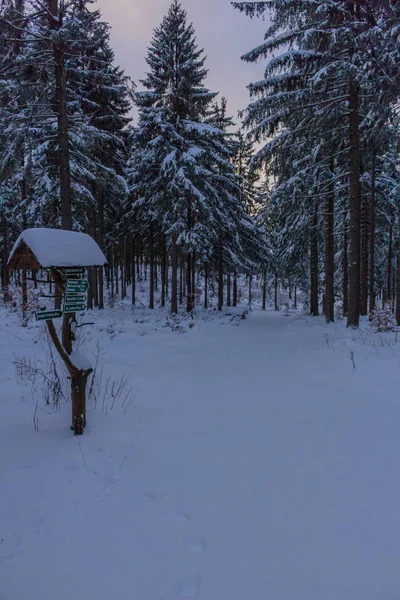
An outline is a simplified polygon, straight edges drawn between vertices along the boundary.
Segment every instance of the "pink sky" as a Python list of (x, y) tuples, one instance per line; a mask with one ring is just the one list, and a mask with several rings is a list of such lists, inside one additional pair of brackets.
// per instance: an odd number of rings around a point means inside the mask
[[(247, 106), (249, 97), (246, 85), (262, 78), (264, 68), (261, 64), (251, 65), (239, 60), (242, 54), (262, 43), (267, 24), (257, 19), (251, 19), (233, 9), (229, 0), (182, 0), (182, 5), (187, 11), (189, 21), (193, 22), (196, 31), (198, 44), (203, 47), (208, 58), (207, 65), (209, 72), (207, 84), (211, 90), (218, 91), (227, 97), (230, 113), (236, 116), (238, 110)], [(146, 72), (145, 56), (147, 47), (151, 40), (153, 29), (160, 24), (170, 5), (170, 0), (97, 0), (97, 6), (101, 11), (104, 19), (112, 25), (111, 39), (117, 62), (137, 84)]]

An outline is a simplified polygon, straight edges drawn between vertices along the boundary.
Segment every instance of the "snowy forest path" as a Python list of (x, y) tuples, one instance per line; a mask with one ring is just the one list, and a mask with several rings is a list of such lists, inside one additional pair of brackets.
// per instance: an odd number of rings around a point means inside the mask
[[(7, 471), (8, 489), (24, 480), (26, 497), (14, 499), (8, 518), (21, 508), (25, 513), (6, 530), (15, 534), (15, 547), (0, 548), (0, 581), (5, 581), (4, 600), (54, 600), (105, 600), (129, 597), (145, 600), (224, 600), (359, 600), (394, 599), (400, 584), (400, 558), (399, 514), (400, 498), (398, 393), (393, 393), (393, 367), (399, 363), (396, 354), (379, 361), (373, 348), (356, 345), (356, 370), (349, 357), (354, 345), (352, 333), (339, 326), (326, 326), (318, 319), (312, 323), (279, 314), (254, 312), (237, 327), (225, 321), (199, 322), (189, 335), (147, 335), (136, 346), (127, 334), (113, 340), (111, 363), (130, 370), (140, 392), (132, 416), (92, 414), (90, 431), (81, 439), (81, 450), (66, 433), (58, 453), (54, 456), (55, 432), (32, 433), (28, 470), (21, 455), (19, 469)], [(33, 512), (25, 515), (27, 496)]]

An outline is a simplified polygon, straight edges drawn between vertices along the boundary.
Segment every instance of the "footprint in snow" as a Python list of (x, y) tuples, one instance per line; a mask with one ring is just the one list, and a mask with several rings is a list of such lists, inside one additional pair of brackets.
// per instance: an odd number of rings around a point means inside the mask
[(72, 464), (68, 464), (64, 466), (64, 470), (67, 471), (78, 471), (80, 469), (80, 465), (74, 463)]
[(205, 552), (206, 548), (206, 545), (204, 539), (198, 536), (190, 536), (192, 537), (188, 537), (184, 540), (185, 546), (188, 552), (195, 553), (200, 553)]
[(39, 519), (38, 518), (37, 525), (39, 526), (35, 533), (37, 537), (41, 537), (47, 534), (48, 533), (48, 529), (49, 528), (45, 527), (47, 522), (48, 522), (48, 517), (43, 517)]
[(163, 499), (163, 495), (151, 492), (148, 492), (144, 494), (144, 498), (149, 501), (155, 503), (160, 501)]
[(198, 598), (202, 583), (201, 575), (196, 575), (191, 577), (183, 579), (179, 584), (178, 589), (178, 599), (183, 598)]
[(33, 464), (25, 464), (14, 467), (6, 468), (4, 472), (8, 472), (25, 471), (32, 469)]
[(186, 511), (181, 511), (175, 516), (175, 520), (179, 522), (184, 523), (191, 521), (193, 519), (193, 515)]
[(7, 563), (13, 562), (17, 559), (17, 555), (13, 554), (10, 554), (6, 555), (0, 555), (0, 562)]

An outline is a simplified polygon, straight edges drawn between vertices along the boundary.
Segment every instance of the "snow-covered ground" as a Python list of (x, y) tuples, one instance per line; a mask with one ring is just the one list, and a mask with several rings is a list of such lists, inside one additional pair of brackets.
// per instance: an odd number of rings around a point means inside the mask
[(175, 327), (165, 327), (166, 313), (123, 310), (92, 315), (96, 325), (87, 328), (81, 345), (90, 356), (99, 340), (104, 357), (103, 390), (108, 378), (129, 377), (133, 392), (126, 403), (98, 396), (96, 409), (90, 400), (86, 435), (75, 438), (68, 428), (70, 407), (65, 400), (55, 412), (15, 378), (14, 358), (24, 356), (41, 358), (42, 342), (37, 341), (42, 324), (20, 329), (14, 317), (0, 309), (0, 600), (180, 600), (398, 600), (400, 592), (400, 346), (395, 335), (347, 331), (342, 323), (326, 326), (321, 319), (311, 320), (270, 312), (251, 312), (247, 319), (203, 316)]

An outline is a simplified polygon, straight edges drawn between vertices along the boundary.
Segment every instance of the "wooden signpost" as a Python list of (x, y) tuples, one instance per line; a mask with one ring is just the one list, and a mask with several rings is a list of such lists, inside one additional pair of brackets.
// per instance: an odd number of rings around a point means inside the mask
[(63, 311), (59, 310), (55, 310), (53, 311), (46, 311), (36, 312), (35, 315), (37, 321), (51, 320), (54, 319), (62, 318), (63, 316)]
[[(87, 234), (71, 231), (39, 228), (26, 230), (20, 235), (11, 252), (8, 264), (9, 269), (20, 270), (28, 270), (49, 269), (58, 292), (63, 299), (62, 310), (41, 310), (36, 313), (36, 320), (46, 322), (50, 337), (60, 357), (67, 368), (71, 382), (72, 410), (72, 427), (76, 436), (82, 434), (86, 424), (86, 388), (88, 378), (93, 371), (86, 358), (73, 353), (72, 345), (75, 338), (72, 325), (77, 323), (75, 313), (86, 310), (89, 282), (84, 278), (87, 267), (103, 267), (107, 262), (97, 243)], [(53, 320), (62, 318), (62, 342), (58, 335)]]
[(87, 279), (68, 279), (66, 287), (66, 294), (65, 294), (63, 311), (67, 314), (83, 311), (86, 309), (87, 301), (87, 293), (89, 286)]

